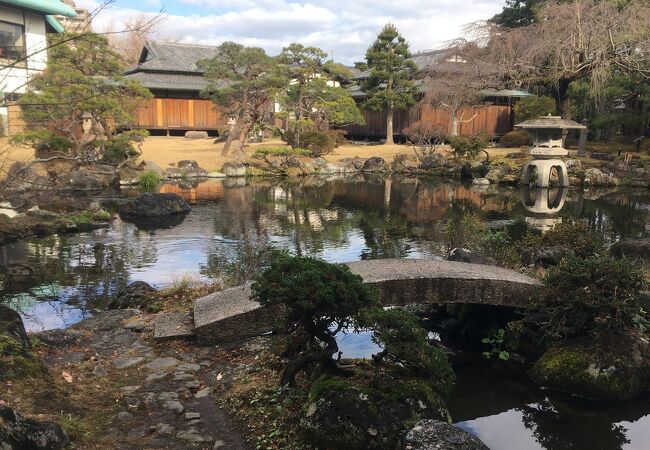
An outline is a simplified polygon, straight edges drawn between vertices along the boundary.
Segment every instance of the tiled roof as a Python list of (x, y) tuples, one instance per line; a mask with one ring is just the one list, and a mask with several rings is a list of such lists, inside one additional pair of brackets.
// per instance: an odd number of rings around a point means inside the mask
[(127, 73), (131, 73), (137, 71), (162, 71), (192, 73), (201, 73), (195, 64), (200, 60), (213, 58), (218, 54), (218, 50), (216, 46), (210, 46), (190, 44), (159, 42), (161, 41), (148, 41), (145, 45), (138, 65), (128, 70)]
[(181, 91), (200, 91), (205, 88), (206, 82), (201, 74), (166, 73), (154, 72), (135, 72), (125, 75), (127, 79), (139, 81), (145, 87), (152, 89), (165, 89)]

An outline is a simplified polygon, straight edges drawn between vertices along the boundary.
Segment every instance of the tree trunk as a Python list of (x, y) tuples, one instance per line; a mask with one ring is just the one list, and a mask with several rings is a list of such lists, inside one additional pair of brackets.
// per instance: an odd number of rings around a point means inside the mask
[(252, 124), (246, 124), (241, 127), (239, 133), (240, 133), (238, 137), (237, 147), (235, 150), (235, 154), (238, 159), (242, 158), (245, 155), (243, 150), (248, 132), (249, 132), (252, 127)]
[(457, 112), (453, 112), (451, 116), (452, 116), (451, 132), (451, 136), (457, 136), (459, 135), (458, 124), (459, 120), (458, 122)]
[(570, 105), (569, 98), (569, 86), (572, 80), (570, 79), (561, 79), (558, 83), (556, 93), (557, 94), (555, 99), (556, 103), (556, 113), (560, 116), (565, 119), (571, 119)]
[(387, 123), (386, 144), (390, 145), (394, 144), (393, 133), (393, 119), (394, 111), (392, 107), (390, 107), (387, 111)]

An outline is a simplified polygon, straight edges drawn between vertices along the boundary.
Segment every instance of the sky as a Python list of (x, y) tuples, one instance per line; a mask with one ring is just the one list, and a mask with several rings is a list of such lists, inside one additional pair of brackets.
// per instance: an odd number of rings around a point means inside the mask
[[(128, 19), (141, 13), (155, 14), (163, 9), (165, 17), (154, 37), (160, 39), (170, 39), (182, 42), (217, 45), (225, 41), (234, 41), (244, 45), (262, 47), (270, 54), (276, 54), (289, 43), (296, 42), (320, 47), (337, 61), (347, 64), (363, 60), (366, 50), (382, 27), (389, 22), (394, 23), (410, 44), (412, 52), (438, 48), (450, 41), (463, 35), (464, 26), (469, 23), (489, 18), (501, 10), (505, 0), (311, 0), (304, 2), (285, 0), (115, 0), (110, 6), (97, 15), (93, 23), (95, 30), (101, 31), (110, 25), (115, 30)], [(74, 0), (78, 6), (94, 10), (103, 0)]]

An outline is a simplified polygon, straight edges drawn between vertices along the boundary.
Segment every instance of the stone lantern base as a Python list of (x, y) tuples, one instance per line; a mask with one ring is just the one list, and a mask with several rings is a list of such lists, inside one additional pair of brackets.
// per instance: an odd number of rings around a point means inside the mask
[(524, 166), (521, 181), (521, 185), (529, 185), (534, 169), (536, 169), (537, 181), (536, 186), (542, 188), (547, 188), (550, 183), (550, 175), (553, 168), (556, 168), (559, 180), (559, 186), (564, 187), (569, 186), (568, 172), (565, 162), (559, 159), (533, 159)]

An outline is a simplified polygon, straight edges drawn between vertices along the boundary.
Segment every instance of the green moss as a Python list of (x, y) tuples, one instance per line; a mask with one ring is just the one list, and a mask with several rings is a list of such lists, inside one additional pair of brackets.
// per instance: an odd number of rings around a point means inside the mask
[[(530, 372), (531, 377), (542, 385), (585, 398), (601, 400), (612, 400), (617, 401), (631, 398), (642, 390), (646, 381), (643, 376), (636, 376), (643, 372), (642, 367), (637, 375), (637, 368), (627, 368), (621, 360), (614, 364), (602, 364), (603, 368), (598, 367), (596, 358), (585, 349), (575, 348), (553, 348), (545, 353), (535, 364)], [(615, 368), (610, 371), (607, 367)]]
[(312, 402), (316, 399), (323, 393), (327, 391), (340, 390), (344, 390), (351, 385), (349, 381), (339, 378), (335, 378), (325, 375), (323, 375), (313, 382), (310, 388), (308, 396), (309, 402)]
[(47, 369), (41, 360), (35, 355), (27, 350), (16, 340), (8, 336), (0, 335), (0, 380), (7, 380), (28, 377), (38, 377), (47, 374)]

